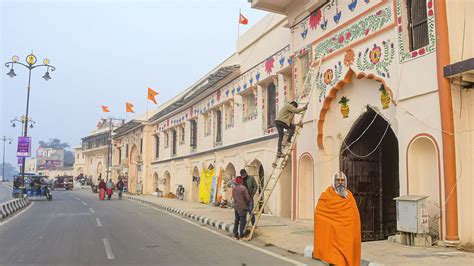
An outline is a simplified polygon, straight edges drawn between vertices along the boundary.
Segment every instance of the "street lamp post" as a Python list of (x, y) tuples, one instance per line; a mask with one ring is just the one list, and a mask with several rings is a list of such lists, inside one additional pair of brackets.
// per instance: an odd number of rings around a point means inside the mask
[(7, 136), (3, 136), (1, 140), (3, 141), (3, 154), (2, 171), (2, 182), (6, 181), (5, 180), (5, 143), (7, 140), (9, 144), (12, 144), (12, 139), (10, 138), (5, 137)]
[[(7, 68), (10, 67), (10, 71), (6, 74), (11, 78), (16, 76), (14, 69), (14, 65), (19, 65), (23, 66), (27, 68), (29, 73), (28, 78), (27, 94), (26, 111), (24, 118), (24, 123), (23, 136), (27, 138), (28, 125), (29, 119), (28, 115), (29, 109), (29, 105), (31, 78), (31, 73), (33, 69), (40, 67), (47, 67), (46, 73), (41, 77), (47, 81), (51, 78), (49, 74), (49, 70), (55, 71), (55, 67), (49, 64), (51, 60), (47, 59), (43, 59), (43, 64), (36, 65), (37, 59), (35, 55), (32, 53), (26, 57), (26, 64), (19, 62), (19, 57), (15, 55), (10, 62), (6, 62), (5, 65)], [(23, 181), (24, 179), (25, 167), (25, 157), (22, 157), (22, 161), (21, 174)]]
[(23, 124), (28, 123), (29, 123), (29, 128), (32, 129), (33, 129), (35, 124), (36, 124), (36, 120), (35, 122), (31, 117), (26, 118), (25, 116), (21, 116), (20, 118), (16, 117), (10, 121), (12, 127), (16, 127), (15, 121), (16, 122), (18, 122), (22, 124), (21, 130), (22, 128), (22, 134), (24, 134), (23, 132), (24, 128)]

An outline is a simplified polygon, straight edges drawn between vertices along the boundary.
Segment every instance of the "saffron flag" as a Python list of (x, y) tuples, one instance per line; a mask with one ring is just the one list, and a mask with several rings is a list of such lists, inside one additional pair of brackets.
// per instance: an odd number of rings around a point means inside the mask
[(155, 98), (155, 96), (159, 94), (159, 93), (150, 88), (148, 88), (148, 100), (152, 101), (155, 104), (157, 104), (157, 102)]
[(109, 107), (107, 106), (103, 106), (102, 104), (101, 108), (102, 106), (102, 111), (105, 112), (110, 112)]
[(133, 113), (134, 113), (134, 109), (133, 111), (134, 105), (128, 102), (126, 102), (126, 112)]
[(241, 12), (239, 18), (239, 23), (245, 25), (249, 24), (248, 23), (248, 20)]

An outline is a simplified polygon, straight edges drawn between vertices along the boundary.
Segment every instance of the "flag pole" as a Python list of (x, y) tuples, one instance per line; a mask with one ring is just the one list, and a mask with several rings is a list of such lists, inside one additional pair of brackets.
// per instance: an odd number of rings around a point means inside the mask
[(239, 11), (238, 24), (238, 37), (237, 40), (240, 36), (240, 22), (241, 14), (241, 10), (239, 7)]

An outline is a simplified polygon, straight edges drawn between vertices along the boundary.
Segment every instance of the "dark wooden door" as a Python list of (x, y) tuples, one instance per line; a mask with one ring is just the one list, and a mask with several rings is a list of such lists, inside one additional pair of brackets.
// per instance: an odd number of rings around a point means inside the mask
[[(381, 233), (381, 216), (382, 200), (381, 187), (380, 152), (376, 152), (367, 158), (359, 158), (348, 152), (344, 155), (343, 163), (343, 170), (348, 179), (348, 188), (353, 194), (359, 210), (361, 222), (362, 241), (367, 241), (383, 239), (384, 237)], [(355, 149), (353, 150), (357, 150), (357, 154), (365, 154), (368, 152), (361, 152), (365, 149)]]

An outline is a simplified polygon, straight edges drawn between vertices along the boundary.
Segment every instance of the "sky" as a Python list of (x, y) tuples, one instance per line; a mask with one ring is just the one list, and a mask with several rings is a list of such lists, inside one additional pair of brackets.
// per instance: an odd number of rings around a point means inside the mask
[[(47, 57), (56, 70), (50, 73), (52, 79), (46, 82), (42, 77), (47, 69), (41, 67), (32, 70), (29, 111), (29, 115), (36, 123), (34, 128), (27, 131), (32, 138), (34, 152), (39, 141), (58, 138), (74, 147), (81, 144), (81, 138), (89, 134), (103, 115), (101, 105), (109, 106), (112, 117), (125, 118), (125, 101), (133, 102), (137, 116), (147, 111), (146, 89), (150, 87), (159, 92), (158, 103), (163, 103), (191, 85), (234, 52), (236, 47), (239, 10), (249, 19), (249, 25), (240, 25), (240, 35), (268, 13), (252, 9), (246, 0), (130, 0), (126, 1), (114, 0), (49, 0), (0, 0), (0, 55), (3, 73), (0, 72), (1, 135), (15, 139), (12, 145), (7, 144), (5, 161), (16, 165), (16, 139), (21, 133), (21, 126), (12, 128), (10, 120), (25, 114), (28, 77), (28, 70), (21, 66), (15, 66), (16, 78), (9, 78), (6, 74), (10, 69), (4, 66), (16, 54), (23, 63), (27, 55), (33, 51), (40, 63)], [(150, 101), (149, 110), (156, 107)], [(131, 119), (134, 115), (128, 114), (126, 118)]]

